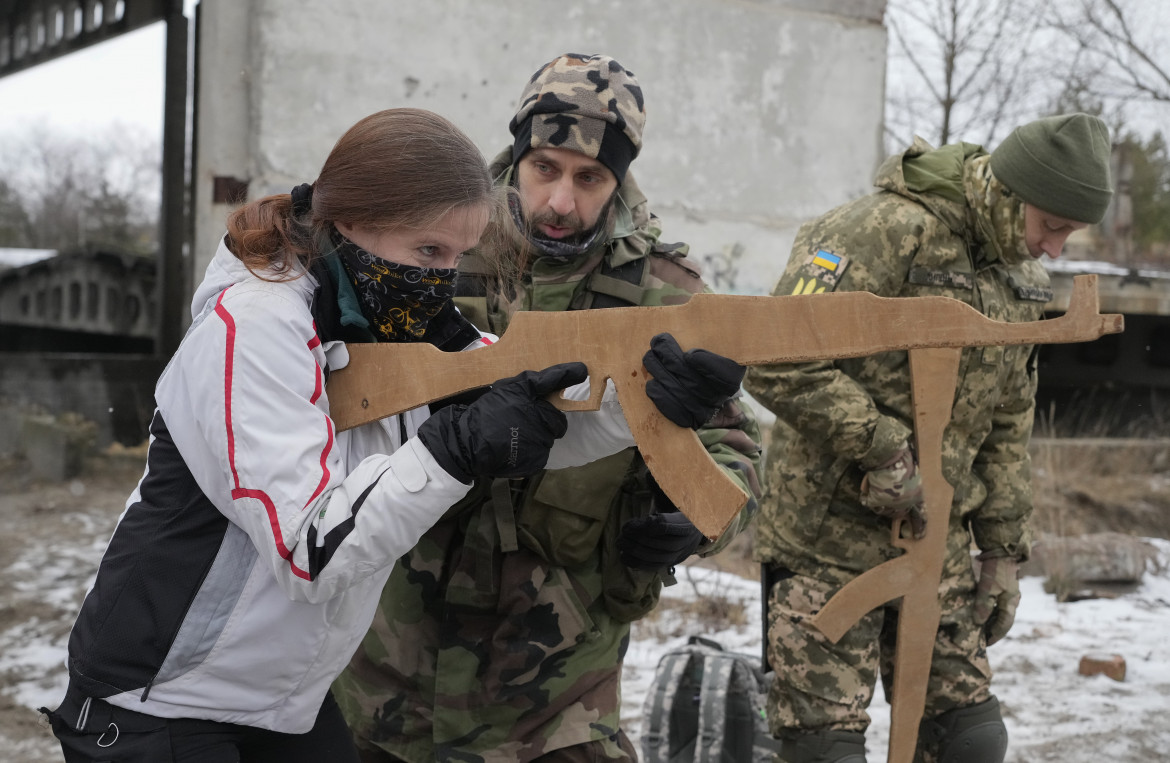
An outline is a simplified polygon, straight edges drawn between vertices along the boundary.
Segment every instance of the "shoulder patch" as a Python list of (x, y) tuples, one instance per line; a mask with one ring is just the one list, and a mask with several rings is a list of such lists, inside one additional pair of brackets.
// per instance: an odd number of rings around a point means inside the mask
[(1038, 286), (1024, 285), (1016, 285), (1014, 288), (1017, 298), (1024, 301), (1032, 301), (1044, 303), (1051, 302), (1054, 298), (1054, 292), (1051, 288)]
[(907, 282), (912, 284), (954, 288), (966, 290), (974, 290), (975, 282), (973, 274), (967, 272), (938, 270), (915, 266), (911, 268), (907, 276)]
[(819, 293), (835, 288), (850, 262), (847, 256), (834, 253), (827, 250), (818, 248), (812, 252), (798, 270), (799, 279), (792, 294), (804, 294)]
[(1008, 285), (1013, 291), (1019, 300), (1045, 303), (1053, 300), (1054, 296), (1047, 273), (1039, 263), (1033, 260), (1022, 264), (1013, 271), (1007, 274)]

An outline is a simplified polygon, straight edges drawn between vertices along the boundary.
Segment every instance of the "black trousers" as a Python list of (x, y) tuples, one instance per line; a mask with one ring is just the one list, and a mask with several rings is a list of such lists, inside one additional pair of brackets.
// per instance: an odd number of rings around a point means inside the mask
[(118, 708), (101, 700), (85, 697), (71, 685), (62, 704), (55, 712), (40, 708), (49, 718), (54, 734), (60, 740), (66, 763), (319, 763), (360, 763), (349, 730), (332, 695), (326, 695), (312, 729), (304, 734), (287, 734), (242, 725), (195, 719), (167, 719)]

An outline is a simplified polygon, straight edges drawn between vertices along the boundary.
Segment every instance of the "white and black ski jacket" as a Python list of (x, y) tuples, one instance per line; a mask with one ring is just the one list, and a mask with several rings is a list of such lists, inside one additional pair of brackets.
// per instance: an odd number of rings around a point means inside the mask
[[(470, 489), (439, 466), (414, 434), (430, 412), (425, 407), (341, 433), (335, 431), (324, 386), (328, 369), (345, 365), (344, 344), (321, 340), (311, 311), (319, 281), (311, 275), (275, 283), (254, 276), (222, 243), (192, 301), (192, 325), (158, 382), (145, 474), (127, 503), (69, 639), (70, 680), (86, 695), (158, 717), (209, 719), (298, 734), (309, 731), (330, 684), (346, 664), (369, 625), (392, 563)], [(634, 444), (610, 387), (600, 413), (571, 413), (569, 433), (553, 447), (548, 468), (579, 465)], [(584, 399), (587, 383), (570, 390), (569, 396)], [(487, 334), (467, 349), (491, 343)]]

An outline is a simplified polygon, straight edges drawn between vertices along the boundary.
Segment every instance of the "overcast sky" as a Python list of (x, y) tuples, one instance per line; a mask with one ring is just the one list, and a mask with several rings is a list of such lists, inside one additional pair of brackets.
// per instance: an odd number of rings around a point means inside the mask
[[(17, 74), (0, 78), (0, 137), (41, 125), (65, 131), (81, 131), (117, 122), (143, 128), (150, 135), (161, 136), (162, 119), (165, 25), (161, 22)], [(1164, 103), (1156, 107), (1130, 108), (1130, 127), (1145, 135), (1161, 127), (1168, 109)], [(897, 66), (891, 66), (888, 75), (895, 78), (905, 76)], [(190, 8), (194, 0), (186, 0)]]
[(90, 127), (118, 122), (145, 128), (149, 134), (161, 136), (162, 119), (165, 24), (160, 22), (52, 61), (0, 79), (0, 137), (40, 125), (64, 131), (83, 131)]

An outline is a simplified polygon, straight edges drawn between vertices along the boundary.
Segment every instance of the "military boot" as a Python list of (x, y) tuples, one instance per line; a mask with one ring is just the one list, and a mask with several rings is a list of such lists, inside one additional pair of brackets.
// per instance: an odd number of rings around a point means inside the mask
[(999, 702), (994, 696), (978, 704), (948, 711), (933, 719), (924, 719), (920, 725), (918, 749), (914, 761), (920, 763), (926, 759), (924, 752), (929, 751), (935, 754), (931, 759), (940, 763), (1003, 763), (1008, 743), (1007, 731), (1002, 719)]
[(781, 751), (778, 756), (777, 763), (866, 763), (864, 734), (859, 732), (828, 730), (813, 732), (788, 732), (781, 736)]

